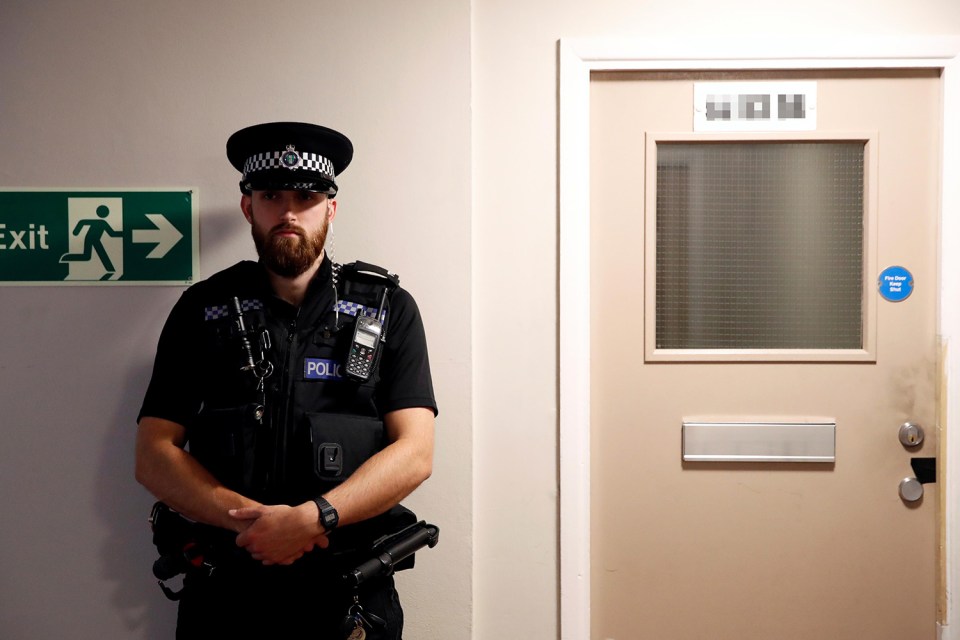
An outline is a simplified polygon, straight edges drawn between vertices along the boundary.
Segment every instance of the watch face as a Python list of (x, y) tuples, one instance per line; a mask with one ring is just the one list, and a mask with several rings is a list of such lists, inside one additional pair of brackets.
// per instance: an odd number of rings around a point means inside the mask
[(328, 502), (322, 498), (317, 498), (315, 501), (319, 510), (319, 520), (323, 527), (328, 531), (332, 530), (338, 523), (339, 518), (336, 509)]

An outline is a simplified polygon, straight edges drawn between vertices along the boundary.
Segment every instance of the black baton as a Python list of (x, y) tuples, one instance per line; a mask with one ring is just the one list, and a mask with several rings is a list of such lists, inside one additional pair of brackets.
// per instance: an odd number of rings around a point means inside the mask
[(343, 576), (345, 581), (350, 585), (355, 587), (372, 578), (391, 575), (396, 564), (407, 558), (423, 547), (428, 546), (432, 549), (439, 541), (439, 527), (421, 521), (406, 528), (395, 534), (380, 539), (373, 547), (374, 556)]

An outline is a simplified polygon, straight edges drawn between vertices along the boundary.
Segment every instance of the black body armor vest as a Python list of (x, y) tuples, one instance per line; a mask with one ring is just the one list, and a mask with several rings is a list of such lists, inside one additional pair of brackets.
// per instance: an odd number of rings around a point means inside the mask
[(358, 315), (379, 315), (389, 341), (390, 318), (389, 295), (399, 280), (378, 267), (357, 263), (342, 266), (326, 263), (312, 283), (300, 308), (295, 308), (274, 296), (256, 263), (241, 263), (225, 273), (226, 283), (216, 288), (226, 294), (205, 308), (207, 335), (203, 359), (209, 394), (195, 422), (188, 427), (191, 454), (228, 487), (264, 503), (296, 505), (324, 493), (350, 476), (361, 464), (385, 446), (384, 426), (377, 405), (378, 367), (376, 361), (369, 379), (363, 382), (349, 378), (343, 372)]

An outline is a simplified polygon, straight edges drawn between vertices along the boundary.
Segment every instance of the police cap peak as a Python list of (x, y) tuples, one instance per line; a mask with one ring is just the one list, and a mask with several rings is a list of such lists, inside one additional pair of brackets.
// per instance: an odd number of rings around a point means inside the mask
[(227, 141), (226, 149), (229, 162), (244, 175), (239, 185), (242, 191), (248, 194), (253, 190), (306, 190), (326, 193), (333, 197), (337, 192), (336, 177), (342, 173), (352, 160), (354, 146), (346, 136), (329, 128), (308, 123), (286, 122), (274, 122), (250, 126), (234, 133)]

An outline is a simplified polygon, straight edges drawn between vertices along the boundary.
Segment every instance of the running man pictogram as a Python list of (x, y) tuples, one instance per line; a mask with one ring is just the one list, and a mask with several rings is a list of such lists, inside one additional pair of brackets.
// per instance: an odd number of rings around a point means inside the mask
[(123, 233), (114, 229), (106, 220), (110, 213), (109, 208), (105, 205), (99, 205), (95, 211), (99, 219), (82, 219), (75, 226), (72, 232), (73, 236), (78, 236), (84, 227), (88, 227), (84, 240), (82, 253), (69, 253), (62, 255), (59, 262), (89, 262), (95, 252), (107, 273), (103, 279), (109, 278), (116, 270), (103, 244), (103, 234), (113, 237), (122, 237)]

